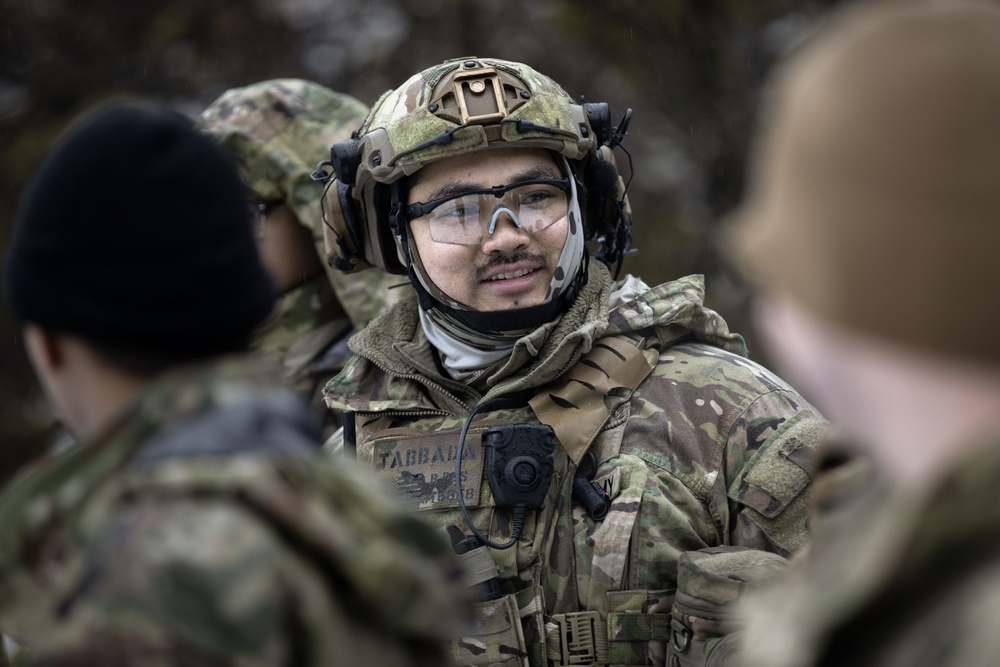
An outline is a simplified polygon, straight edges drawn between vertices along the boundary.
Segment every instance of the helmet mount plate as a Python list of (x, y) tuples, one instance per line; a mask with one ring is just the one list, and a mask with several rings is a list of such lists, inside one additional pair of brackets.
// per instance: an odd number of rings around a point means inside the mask
[(519, 88), (514, 81), (503, 82), (500, 73), (493, 67), (480, 67), (475, 69), (460, 70), (445, 78), (438, 86), (428, 106), (428, 110), (442, 118), (462, 126), (469, 125), (489, 125), (498, 123), (508, 117), (511, 112), (527, 100), (519, 91), (527, 91), (527, 87), (522, 84)]

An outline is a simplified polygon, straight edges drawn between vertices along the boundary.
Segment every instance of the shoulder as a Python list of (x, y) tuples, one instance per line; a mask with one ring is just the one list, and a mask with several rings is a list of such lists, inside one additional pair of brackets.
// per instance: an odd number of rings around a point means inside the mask
[[(135, 638), (159, 646), (198, 646), (210, 655), (231, 655), (235, 645), (248, 657), (272, 654), (284, 640), (282, 609), (292, 597), (292, 579), (299, 580), (301, 590), (316, 589), (320, 577), (297, 565), (292, 550), (286, 547), (276, 533), (250, 509), (227, 498), (178, 493), (140, 493), (130, 493), (112, 480), (81, 501), (80, 511), (47, 546), (54, 552), (44, 557), (45, 578), (33, 577), (32, 596), (21, 595), (4, 603), (5, 613), (15, 620), (10, 629), (33, 651), (54, 649), (57, 637), (82, 639), (105, 630), (123, 647)], [(28, 592), (27, 580), (22, 578), (22, 592)], [(75, 656), (82, 645), (69, 651)]]
[(747, 534), (732, 537), (753, 544), (763, 530), (768, 542), (778, 543), (789, 552), (803, 543), (805, 514), (807, 507), (806, 491), (812, 479), (813, 458), (829, 427), (820, 413), (789, 385), (766, 368), (739, 355), (702, 343), (681, 343), (661, 352), (657, 366), (633, 397), (628, 439), (636, 453), (710, 497), (727, 498), (742, 514), (737, 530)]
[(288, 564), (283, 560), (292, 557), (293, 550), (285, 546), (271, 522), (262, 518), (253, 507), (223, 493), (211, 494), (206, 486), (194, 483), (188, 488), (177, 479), (161, 487), (147, 478), (152, 486), (142, 491), (128, 489), (118, 503), (103, 508), (104, 520), (98, 525), (88, 547), (87, 560), (104, 564), (99, 575), (89, 597), (100, 598), (101, 592), (140, 598), (158, 606), (157, 614), (174, 610), (162, 602), (178, 592), (159, 588), (185, 581), (185, 592), (175, 601), (181, 605), (191, 601), (183, 598), (223, 599), (251, 580), (260, 598), (249, 597), (246, 611), (256, 607), (273, 608), (280, 598), (275, 587), (281, 578), (274, 575)]
[[(996, 631), (996, 611), (1000, 602), (1000, 561), (992, 556), (989, 533), (996, 528), (996, 520), (986, 516), (970, 533), (968, 526), (941, 495), (875, 487), (853, 506), (835, 533), (822, 533), (804, 557), (796, 560), (788, 578), (747, 598), (743, 610), (749, 624), (746, 665), (857, 664), (887, 665), (930, 664), (948, 667), (995, 664), (1000, 644)], [(995, 491), (978, 498), (980, 508), (996, 498)], [(955, 486), (947, 485), (947, 496), (955, 495)], [(865, 632), (879, 626), (879, 633)]]
[(323, 390), (323, 398), (328, 407), (339, 410), (377, 411), (388, 408), (399, 409), (399, 405), (434, 405), (426, 399), (424, 385), (430, 381), (423, 370), (414, 364), (416, 359), (426, 366), (433, 367), (435, 363), (430, 344), (424, 336), (419, 323), (416, 300), (412, 298), (397, 303), (382, 316), (351, 338), (349, 345), (354, 354), (340, 373), (327, 382)]
[(215, 641), (233, 641), (252, 652), (295, 639), (286, 634), (290, 608), (309, 635), (349, 617), (352, 625), (384, 628), (387, 637), (439, 638), (460, 613), (453, 588), (450, 553), (442, 536), (399, 509), (370, 477), (349, 461), (291, 460), (279, 463), (234, 457), (220, 462), (174, 462), (160, 465), (117, 481), (113, 502), (95, 504), (87, 514), (95, 524), (84, 560), (97, 565), (97, 571), (85, 573), (79, 601), (98, 614), (129, 607), (140, 624), (146, 620)]
[(740, 460), (761, 447), (768, 438), (788, 420), (799, 414), (822, 420), (817, 411), (787, 383), (763, 366), (732, 352), (702, 343), (681, 343), (662, 350), (652, 372), (639, 387), (633, 399), (632, 428), (661, 429), (667, 423), (670, 428), (663, 434), (674, 453), (688, 441), (697, 449), (688, 455), (697, 456), (706, 449), (722, 450), (719, 455)]

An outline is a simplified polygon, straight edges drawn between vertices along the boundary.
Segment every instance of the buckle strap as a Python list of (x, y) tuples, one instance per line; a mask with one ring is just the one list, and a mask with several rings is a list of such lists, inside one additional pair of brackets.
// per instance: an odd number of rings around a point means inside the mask
[(609, 637), (613, 637), (612, 641), (640, 641), (665, 640), (670, 636), (671, 626), (671, 613), (664, 613), (609, 612), (607, 622)]
[(546, 618), (546, 655), (553, 667), (583, 667), (609, 664), (607, 624), (602, 620), (597, 612), (576, 612), (556, 615)]
[[(553, 667), (575, 667), (612, 664), (612, 645), (634, 642), (644, 643), (653, 640), (668, 640), (671, 636), (671, 614), (664, 613), (610, 612), (606, 622), (602, 620), (597, 612), (577, 612), (546, 617), (545, 629), (546, 633), (545, 641), (546, 657)], [(618, 656), (617, 661), (633, 662), (623, 656)]]

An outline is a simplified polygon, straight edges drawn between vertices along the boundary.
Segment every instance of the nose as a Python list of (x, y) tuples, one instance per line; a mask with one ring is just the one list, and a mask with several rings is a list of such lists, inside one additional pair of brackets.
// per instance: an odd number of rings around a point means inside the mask
[(495, 210), (487, 227), (482, 246), (482, 251), (486, 254), (491, 254), (495, 252), (505, 254), (527, 245), (529, 241), (530, 234), (517, 222), (512, 211), (503, 205)]

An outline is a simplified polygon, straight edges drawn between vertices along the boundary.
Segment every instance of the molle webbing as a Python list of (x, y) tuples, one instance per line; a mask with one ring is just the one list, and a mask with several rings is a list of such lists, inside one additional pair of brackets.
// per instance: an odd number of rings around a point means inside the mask
[(641, 382), (651, 373), (657, 362), (659, 350), (682, 337), (684, 334), (657, 330), (655, 339), (648, 336), (636, 339), (620, 335), (604, 337), (596, 341), (590, 351), (582, 357), (559, 379), (539, 389), (529, 403), (539, 421), (553, 428), (559, 441), (574, 463), (579, 463), (615, 408), (628, 399)]
[[(660, 350), (686, 336), (686, 331), (667, 328), (659, 328), (643, 337), (609, 336), (601, 339), (558, 380), (540, 389), (529, 403), (539, 421), (552, 427), (569, 457), (578, 465), (618, 405), (629, 399), (640, 383), (649, 376), (657, 364)], [(545, 617), (547, 665), (647, 665), (646, 645), (653, 640), (666, 640), (669, 636), (670, 613), (649, 613), (645, 611), (647, 596), (644, 591), (610, 591), (601, 597), (607, 620), (596, 609)]]
[[(646, 596), (635, 592), (622, 592), (608, 595), (609, 611), (607, 621), (602, 620), (597, 612), (577, 612), (546, 617), (546, 651), (547, 665), (565, 666), (576, 665), (613, 665), (617, 667), (644, 666), (648, 660), (646, 648), (648, 642), (657, 640), (666, 641), (670, 634), (670, 613), (647, 613), (635, 607), (633, 601), (645, 601)], [(628, 598), (628, 603), (619, 604)]]

